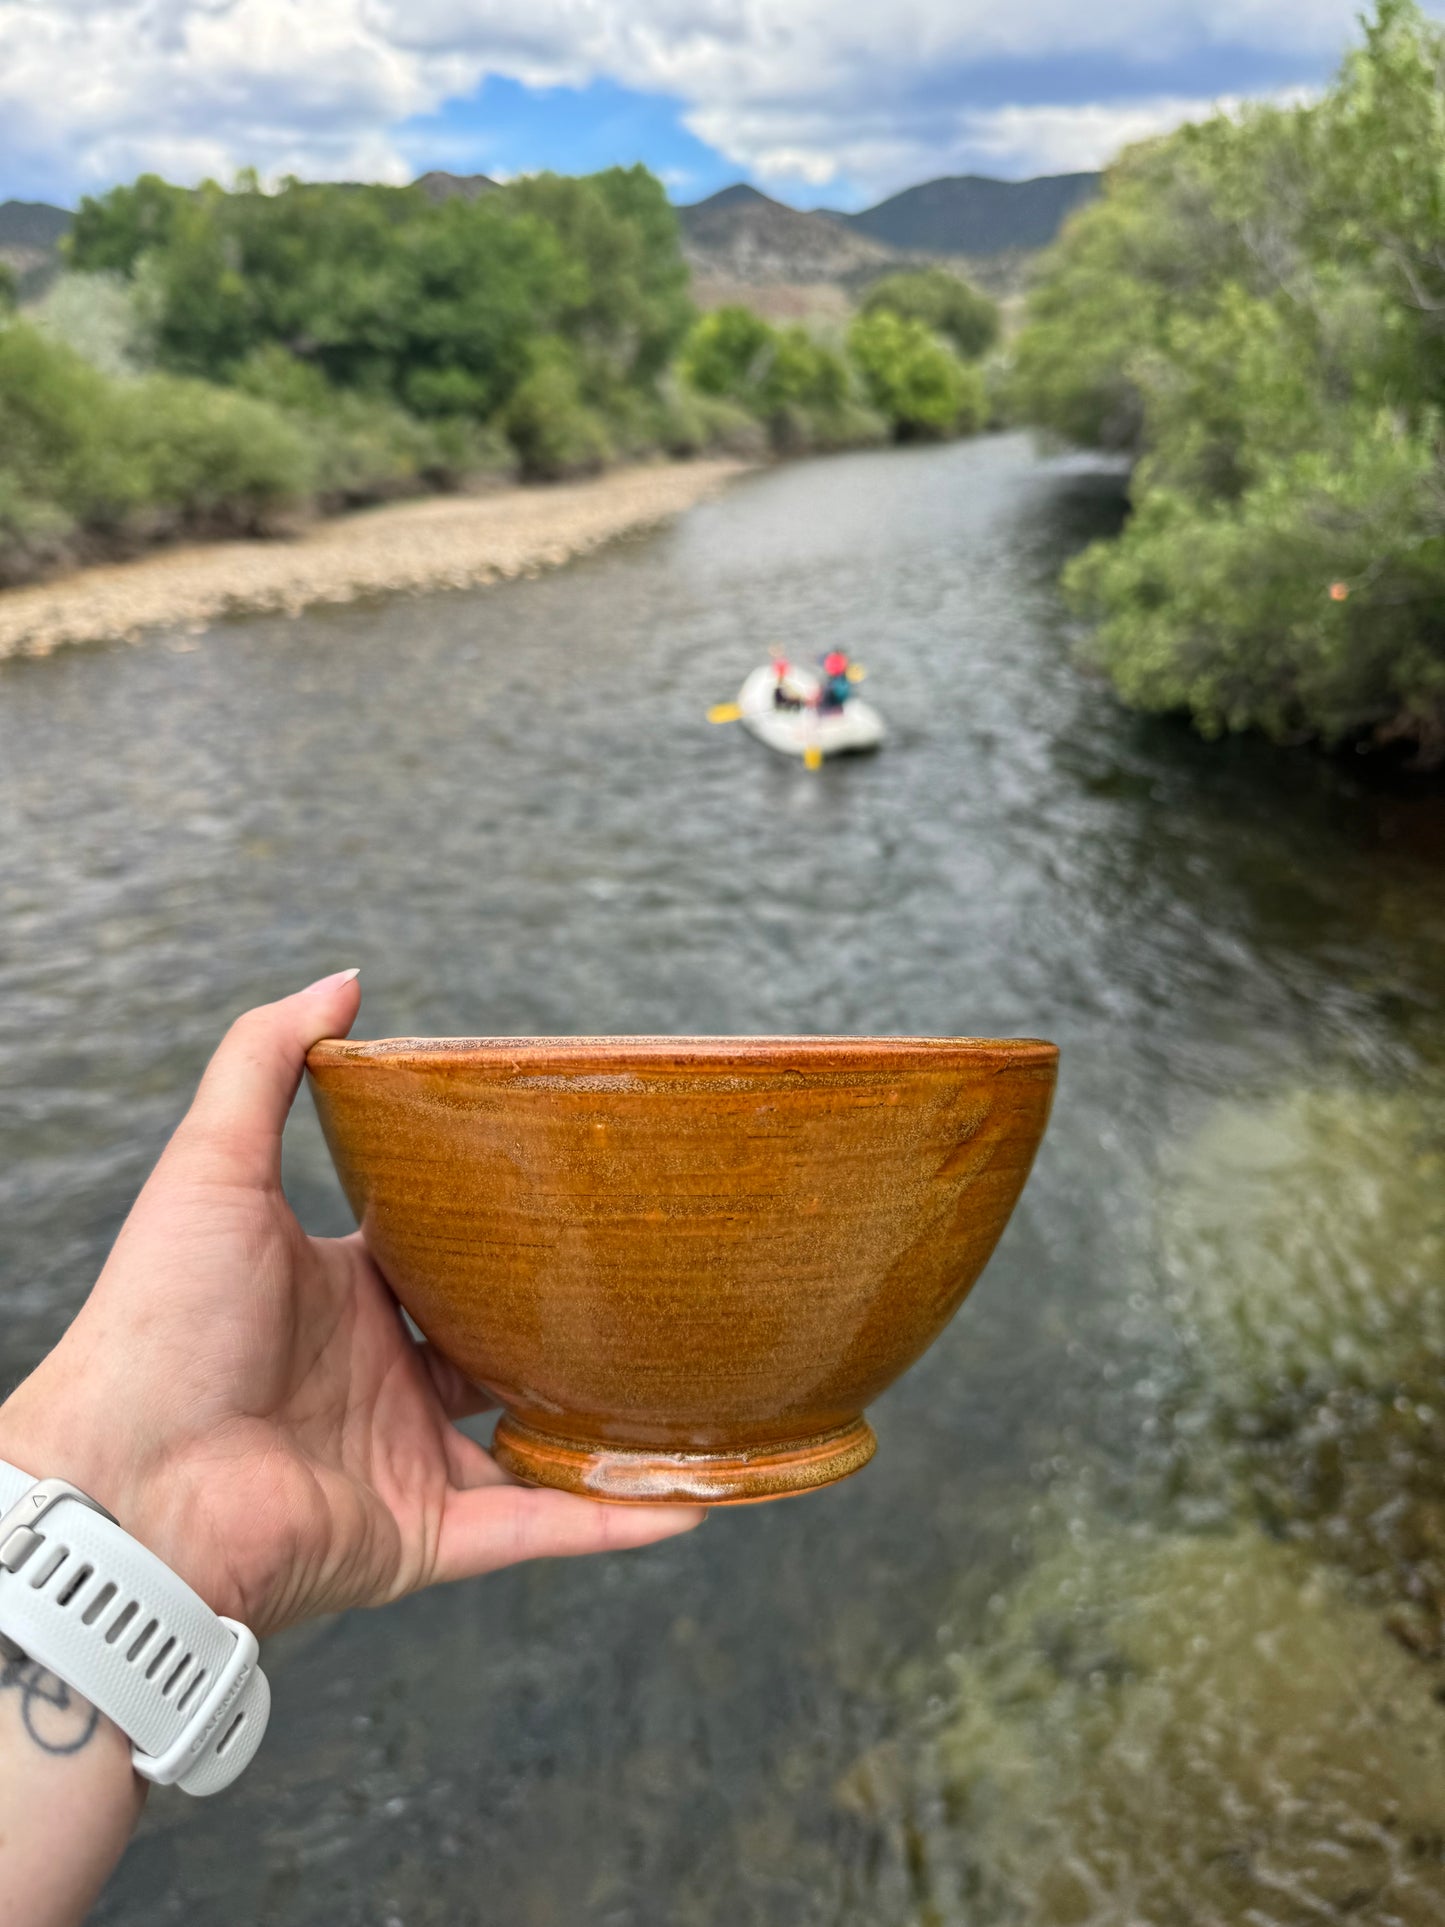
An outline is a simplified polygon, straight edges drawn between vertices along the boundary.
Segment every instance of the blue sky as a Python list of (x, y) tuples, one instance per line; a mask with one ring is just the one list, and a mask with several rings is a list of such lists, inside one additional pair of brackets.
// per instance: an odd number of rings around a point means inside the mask
[(467, 96), (446, 102), (438, 112), (416, 117), (398, 129), (398, 143), (414, 160), (418, 173), (432, 167), (460, 173), (519, 174), (547, 169), (567, 173), (588, 172), (619, 163), (644, 162), (667, 183), (677, 199), (697, 198), (738, 179), (737, 166), (689, 131), (683, 121), (687, 103), (666, 96), (645, 94), (602, 78), (583, 87), (530, 87), (506, 76), (491, 76)]
[(1089, 12), (1066, 0), (811, 0), (0, 0), (0, 194), (67, 202), (148, 168), (188, 181), (254, 164), (267, 177), (403, 179), (432, 167), (510, 175), (546, 167), (572, 171), (643, 160), (685, 201), (743, 177), (799, 205), (858, 207), (924, 178), (965, 170), (1011, 177), (1097, 166), (1124, 143), (1244, 98), (1296, 98), (1322, 86), (1355, 33), (1355, 0), (1119, 0)]

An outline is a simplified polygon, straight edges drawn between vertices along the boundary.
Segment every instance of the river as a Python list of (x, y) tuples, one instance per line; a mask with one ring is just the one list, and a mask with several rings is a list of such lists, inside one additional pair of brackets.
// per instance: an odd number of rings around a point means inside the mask
[[(229, 1014), (353, 962), (367, 992), (356, 1034), (836, 1031), (1044, 1035), (1063, 1049), (1056, 1118), (1021, 1208), (980, 1287), (934, 1350), (875, 1410), (879, 1458), (825, 1495), (713, 1517), (689, 1539), (610, 1562), (527, 1568), (287, 1635), (269, 1655), (277, 1709), (258, 1765), (221, 1801), (157, 1798), (98, 1921), (389, 1927), (994, 1927), (994, 1923), (1445, 1921), (1442, 1471), (1445, 1163), (1440, 1108), (1445, 970), (1445, 806), (1315, 758), (1132, 719), (1072, 665), (1059, 561), (1120, 517), (1118, 476), (1009, 437), (803, 463), (750, 477), (673, 525), (536, 580), (0, 664), (0, 1288), (0, 1369), (13, 1380), (62, 1330)], [(839, 644), (864, 660), (893, 736), (881, 755), (807, 774), (703, 716), (775, 642), (804, 657)], [(304, 1101), (287, 1139), (287, 1187), (313, 1230), (343, 1229), (347, 1215)]]

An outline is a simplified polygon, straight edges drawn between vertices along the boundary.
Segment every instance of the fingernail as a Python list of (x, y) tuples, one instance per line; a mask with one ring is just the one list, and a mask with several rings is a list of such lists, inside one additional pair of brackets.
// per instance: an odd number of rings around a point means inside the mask
[(360, 974), (360, 966), (326, 976), (306, 987), (304, 994), (309, 994), (323, 990), (334, 989), (357, 979)]

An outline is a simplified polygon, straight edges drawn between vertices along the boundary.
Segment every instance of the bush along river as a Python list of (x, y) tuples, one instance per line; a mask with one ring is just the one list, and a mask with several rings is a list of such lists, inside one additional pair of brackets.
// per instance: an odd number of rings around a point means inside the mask
[[(361, 1034), (806, 1031), (1042, 1034), (1064, 1049), (1056, 1119), (1022, 1206), (980, 1288), (940, 1343), (877, 1408), (878, 1460), (828, 1494), (713, 1518), (687, 1541), (606, 1563), (538, 1566), (294, 1633), (271, 1651), (277, 1713), (259, 1764), (223, 1802), (157, 1799), (99, 1921), (550, 1927), (966, 1927), (1445, 1921), (1445, 968), (1445, 805), (1366, 787), (1362, 769), (1133, 720), (1069, 664), (1071, 633), (1053, 587), (1061, 560), (1121, 514), (1118, 476), (1012, 438), (816, 461), (750, 477), (686, 519), (534, 581), (0, 664), (2, 1366), (16, 1375), (61, 1331), (230, 1012), (353, 961), (365, 970)], [(863, 660), (894, 735), (878, 758), (809, 774), (702, 718), (775, 643), (802, 657), (839, 645)], [(303, 1110), (288, 1137), (288, 1186), (313, 1229), (348, 1223), (313, 1121)]]

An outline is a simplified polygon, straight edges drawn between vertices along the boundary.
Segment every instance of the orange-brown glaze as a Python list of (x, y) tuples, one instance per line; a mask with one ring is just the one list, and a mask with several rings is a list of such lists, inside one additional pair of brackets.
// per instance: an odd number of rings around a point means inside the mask
[(312, 1049), (308, 1068), (327, 1143), (371, 1250), (418, 1326), (506, 1407), (497, 1454), (518, 1475), (606, 1499), (736, 1502), (814, 1487), (858, 1469), (873, 1452), (863, 1409), (933, 1341), (981, 1272), (1012, 1212), (1046, 1125), (1058, 1065), (1055, 1046), (1034, 1041), (614, 1038), (324, 1042)]

